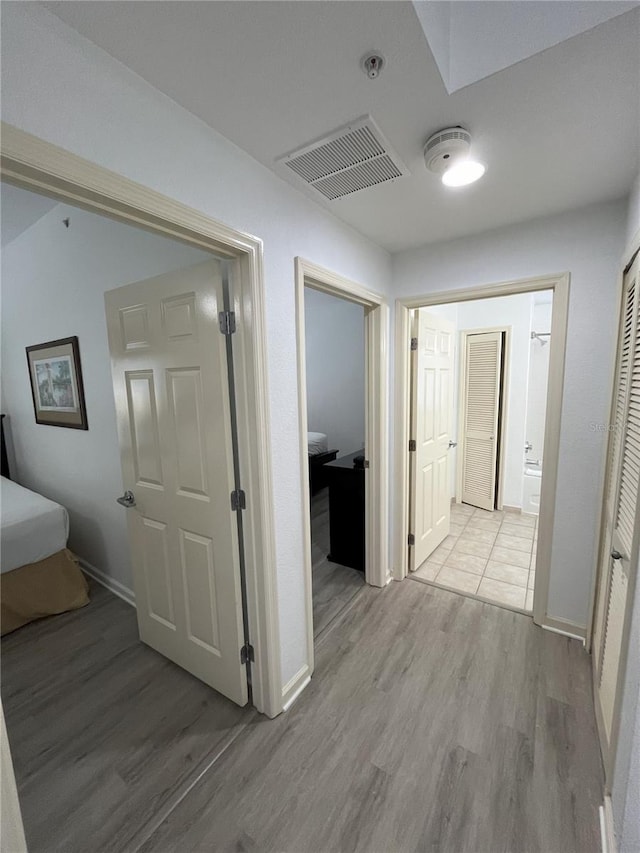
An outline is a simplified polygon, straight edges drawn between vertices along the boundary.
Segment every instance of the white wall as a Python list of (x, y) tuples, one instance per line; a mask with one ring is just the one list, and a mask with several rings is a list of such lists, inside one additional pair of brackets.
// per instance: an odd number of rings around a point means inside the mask
[(568, 271), (572, 274), (557, 494), (549, 598), (549, 615), (586, 627), (588, 617), (600, 506), (606, 432), (595, 431), (590, 424), (608, 422), (618, 307), (618, 271), (623, 249), (626, 211), (624, 203), (611, 203), (521, 224), (480, 235), (400, 253), (394, 256), (394, 286), (398, 297), (480, 285)]
[(339, 457), (363, 449), (365, 438), (365, 377), (364, 310), (362, 306), (310, 288), (305, 288), (305, 331), (308, 429), (327, 434), (329, 449), (339, 449)]
[(4, 4), (2, 11), (2, 118), (7, 122), (169, 196), (235, 228), (257, 235), (264, 241), (264, 275), (266, 294), (270, 412), (279, 610), (283, 684), (290, 680), (305, 663), (305, 615), (301, 515), (291, 509), (300, 505), (300, 492), (295, 344), (294, 258), (297, 254), (384, 294), (390, 289), (390, 256), (289, 186), (241, 150), (35, 3)]
[(632, 240), (640, 230), (640, 171), (634, 181), (631, 189), (628, 201), (626, 233), (628, 246)]
[[(181, 244), (60, 203), (2, 250), (2, 387), (15, 459), (14, 479), (64, 505), (70, 513), (70, 547), (83, 559), (131, 590), (132, 584), (125, 514), (114, 499), (123, 493), (103, 295), (107, 290), (206, 260), (211, 255)], [(39, 425), (35, 421), (25, 351), (26, 346), (75, 335), (79, 338), (89, 431), (84, 431)], [(61, 220), (70, 217), (69, 229)]]
[[(548, 383), (550, 344), (550, 337), (545, 337), (541, 340), (528, 338), (529, 354), (529, 371), (527, 389), (527, 400), (525, 440), (533, 445), (532, 450), (527, 453), (527, 459), (543, 460), (543, 451)], [(532, 295), (531, 320), (531, 330), (539, 334), (551, 332), (552, 306), (551, 301), (540, 304), (536, 302), (538, 295)]]

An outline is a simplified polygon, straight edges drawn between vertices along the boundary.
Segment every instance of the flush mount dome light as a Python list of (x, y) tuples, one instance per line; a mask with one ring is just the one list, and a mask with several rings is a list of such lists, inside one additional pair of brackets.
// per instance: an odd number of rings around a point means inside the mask
[(470, 158), (471, 136), (469, 132), (459, 126), (442, 130), (431, 136), (424, 146), (424, 155), (427, 168), (436, 174), (440, 175), (443, 183), (451, 187), (460, 187), (471, 183), (479, 179), (485, 172), (485, 166)]

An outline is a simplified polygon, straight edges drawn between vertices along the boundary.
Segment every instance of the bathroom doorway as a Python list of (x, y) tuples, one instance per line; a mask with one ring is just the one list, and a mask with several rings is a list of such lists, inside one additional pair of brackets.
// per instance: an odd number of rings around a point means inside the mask
[[(400, 395), (407, 391), (408, 402), (406, 516), (409, 529), (405, 576), (520, 612), (533, 613), (536, 596), (545, 617), (557, 454), (558, 376), (549, 381), (553, 353), (557, 370), (564, 358), (564, 284), (548, 279), (549, 286), (503, 285), (465, 293), (467, 299), (441, 300), (406, 305), (406, 323), (412, 335), (405, 387), (400, 383)], [(450, 370), (437, 372), (428, 361), (437, 355), (441, 367), (446, 354), (450, 359)], [(442, 450), (429, 461), (427, 449), (437, 445)], [(421, 543), (429, 538), (430, 548), (421, 551)], [(443, 328), (452, 344), (444, 344)]]

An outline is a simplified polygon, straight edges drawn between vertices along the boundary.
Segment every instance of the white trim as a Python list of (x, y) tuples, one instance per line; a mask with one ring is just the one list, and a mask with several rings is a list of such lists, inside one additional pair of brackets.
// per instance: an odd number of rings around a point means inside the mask
[(300, 458), (301, 518), (303, 532), (307, 661), (310, 675), (314, 668), (314, 654), (311, 537), (307, 437), (307, 411), (304, 290), (308, 287), (349, 300), (365, 307), (366, 393), (365, 438), (365, 453), (370, 462), (366, 480), (366, 557), (365, 580), (372, 585), (384, 588), (389, 578), (388, 555), (388, 348), (387, 340), (388, 306), (381, 295), (368, 290), (361, 285), (297, 256), (294, 263), (295, 284), (298, 405), (299, 446)]
[(407, 576), (408, 556), (407, 537), (409, 476), (408, 471), (408, 411), (410, 367), (409, 327), (409, 315), (411, 309), (546, 290), (554, 290), (551, 332), (549, 376), (543, 455), (545, 463), (541, 487), (541, 511), (539, 517), (538, 552), (533, 614), (534, 622), (539, 625), (554, 625), (555, 621), (547, 617), (549, 583), (559, 450), (570, 279), (569, 272), (477, 287), (425, 294), (396, 299), (396, 410), (394, 494), (396, 498), (394, 563), (393, 568), (395, 578), (400, 580)]
[(501, 439), (498, 449), (498, 467), (499, 471), (494, 499), (498, 510), (504, 510), (503, 501), (505, 466), (507, 413), (509, 406), (509, 390), (512, 325), (504, 325), (497, 327), (490, 327), (479, 329), (467, 329), (459, 330), (459, 351), (458, 362), (459, 366), (458, 399), (458, 425), (456, 463), (456, 488), (455, 503), (462, 503), (463, 460), (464, 454), (464, 422), (461, 416), (464, 404), (466, 373), (466, 349), (468, 336), (476, 334), (491, 333), (504, 333), (504, 369), (501, 374), (500, 401), (500, 421), (499, 426)]
[(617, 847), (615, 835), (611, 797), (605, 795), (603, 803), (599, 808), (602, 853), (617, 853)]
[(575, 639), (580, 640), (584, 645), (586, 633), (586, 628), (570, 621), (555, 618), (546, 615), (545, 622), (540, 626), (545, 630)]
[(239, 414), (243, 421), (239, 434), (243, 483), (256, 511), (248, 513), (245, 521), (250, 634), (256, 657), (252, 670), (254, 706), (272, 718), (282, 711), (282, 698), (274, 523), (272, 495), (270, 423), (268, 408), (266, 333), (261, 240), (233, 229), (189, 207), (7, 124), (2, 123), (0, 141), (2, 179), (35, 192), (66, 201), (91, 211), (168, 236), (236, 261), (232, 279), (234, 304), (243, 330), (234, 341), (234, 354), (237, 358), (236, 384)]
[(288, 711), (291, 706), (301, 694), (311, 681), (311, 671), (306, 663), (285, 686), (282, 692), (283, 712)]
[(74, 555), (78, 561), (81, 569), (84, 573), (134, 608), (136, 607), (135, 596), (134, 591), (117, 580), (111, 577), (95, 567), (84, 559)]

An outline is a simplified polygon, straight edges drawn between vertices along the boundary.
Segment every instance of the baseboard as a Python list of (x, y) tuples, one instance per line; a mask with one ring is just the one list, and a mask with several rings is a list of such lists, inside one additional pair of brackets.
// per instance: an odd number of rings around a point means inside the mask
[(303, 691), (309, 684), (311, 679), (311, 675), (308, 664), (305, 663), (303, 666), (283, 688), (282, 693), (283, 712), (287, 711)]
[(546, 616), (540, 626), (546, 630), (568, 636), (574, 639), (578, 639), (584, 643), (586, 638), (586, 628), (577, 624), (567, 620), (557, 619), (553, 617)]
[(132, 590), (104, 573), (83, 559), (76, 556), (81, 569), (87, 575), (110, 591), (131, 606), (135, 607), (135, 594)]
[(603, 804), (599, 809), (602, 853), (617, 853), (617, 848), (614, 830), (612, 807), (610, 796), (605, 796)]

